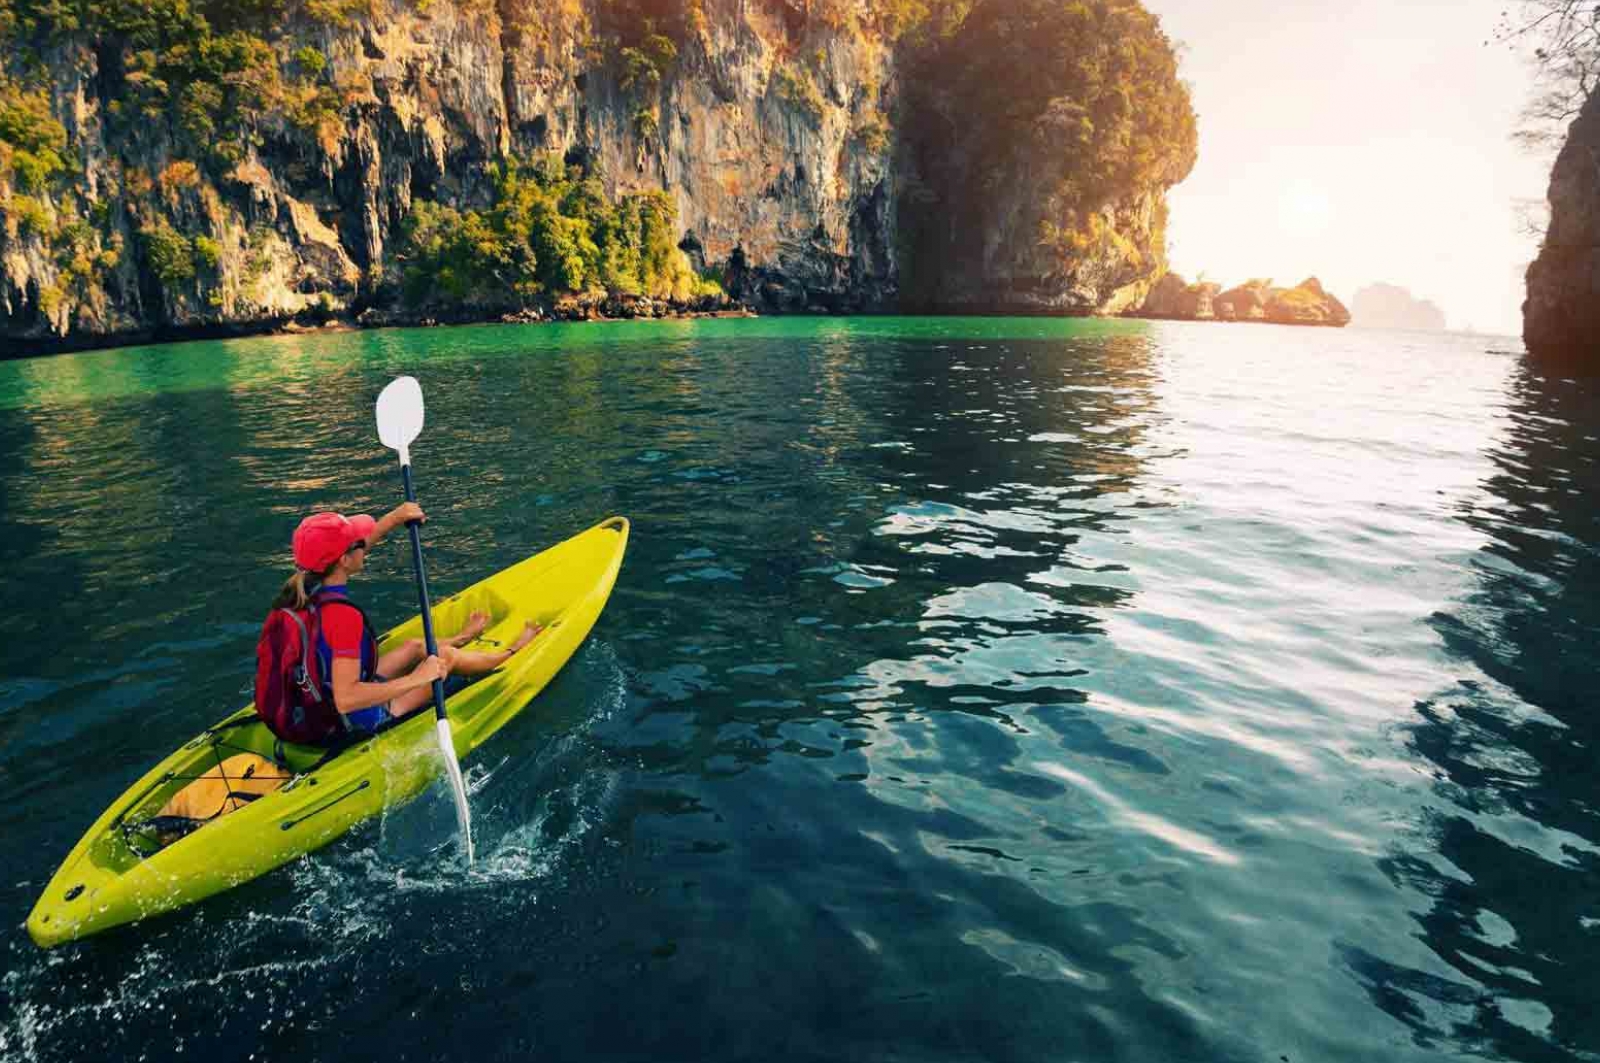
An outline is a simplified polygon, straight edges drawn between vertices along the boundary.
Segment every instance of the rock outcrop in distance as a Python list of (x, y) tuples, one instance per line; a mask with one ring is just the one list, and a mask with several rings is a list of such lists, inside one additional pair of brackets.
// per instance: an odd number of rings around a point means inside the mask
[(1224, 291), (1219, 284), (1208, 282), (1187, 283), (1179, 274), (1169, 272), (1158, 281), (1138, 308), (1124, 316), (1160, 319), (1218, 321), (1251, 321), (1295, 325), (1342, 327), (1350, 322), (1351, 314), (1338, 299), (1324, 290), (1319, 281), (1313, 277), (1292, 288), (1273, 287), (1268, 280), (1254, 279)]
[(1528, 351), (1535, 356), (1575, 360), (1600, 367), (1600, 91), (1592, 94), (1571, 126), (1553, 167), (1548, 192), (1549, 222), (1539, 254), (1526, 272), (1526, 296), (1523, 306), (1523, 339)]
[(1441, 331), (1446, 329), (1446, 319), (1443, 310), (1432, 302), (1418, 299), (1404, 287), (1383, 283), (1376, 283), (1356, 291), (1350, 307), (1353, 325), (1366, 328)]
[(561, 316), (560, 303), (718, 307), (730, 299), (763, 312), (976, 308), (1109, 314), (1138, 303), (1165, 266), (1164, 194), (1194, 163), (1194, 118), (1170, 42), (1137, 0), (665, 0), (211, 0), (61, 4), (49, 0), (0, 0), (0, 355), (146, 339), (266, 330), (297, 320), (438, 321)]

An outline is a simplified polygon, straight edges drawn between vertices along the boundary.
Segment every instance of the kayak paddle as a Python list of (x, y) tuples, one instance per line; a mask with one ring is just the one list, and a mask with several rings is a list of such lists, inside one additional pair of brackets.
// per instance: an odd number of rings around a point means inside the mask
[[(384, 388), (377, 401), (376, 418), (380, 438), (385, 446), (398, 452), (406, 500), (415, 503), (409, 447), (421, 432), (424, 421), (424, 405), (420, 384), (412, 376), (400, 376)], [(470, 816), (464, 781), (454, 748), (450, 723), (446, 711), (442, 678), (432, 682), (438, 741), (452, 788), (459, 827), (469, 867), (475, 861)], [(407, 525), (410, 535), (413, 565), (417, 581), (426, 652), (430, 656), (437, 654), (419, 532), (419, 522), (409, 521)]]

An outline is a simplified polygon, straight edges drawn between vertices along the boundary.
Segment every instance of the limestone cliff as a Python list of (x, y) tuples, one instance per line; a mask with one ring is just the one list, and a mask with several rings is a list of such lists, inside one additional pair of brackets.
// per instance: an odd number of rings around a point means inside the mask
[(1178, 81), (1174, 51), (1153, 17), (1136, 5), (1061, 4), (1056, 0), (1007, 0), (977, 6), (959, 32), (917, 52), (908, 61), (901, 119), (904, 196), (900, 200), (907, 302), (918, 307), (1061, 313), (1118, 313), (1138, 306), (1165, 268), (1166, 190), (1186, 176), (1196, 160), (1196, 128), (1187, 92)]
[[(289, 0), (278, 18), (249, 20), (282, 0), (241, 7), (196, 3), (196, 18), (178, 27), (123, 16), (145, 0), (122, 0), (98, 10), (105, 24), (73, 29), (37, 0), (0, 0), (0, 35), (13, 41), (0, 80), (0, 354), (157, 336), (243, 331), (397, 305), (406, 226), (421, 201), (469, 212), (493, 205), (503, 162), (551, 153), (597, 177), (610, 197), (663, 189), (675, 204), (680, 246), (694, 268), (719, 278), (730, 295), (759, 309), (895, 309), (913, 245), (899, 233), (905, 200), (925, 194), (928, 150), (905, 117), (906, 73), (950, 35), (903, 36), (869, 0), (701, 0), (672, 5), (642, 0)], [(1191, 128), (1185, 157), (1137, 186), (1064, 203), (1047, 138), (1010, 146), (984, 210), (961, 215), (963, 243), (982, 250), (946, 272), (936, 259), (917, 265), (940, 307), (991, 302), (1073, 312), (1114, 312), (1141, 295), (1162, 262), (1163, 191), (1192, 163), (1192, 117), (1185, 92), (1179, 102)], [(1084, 237), (1045, 239), (1052, 210), (1078, 218)], [(1096, 0), (1096, 11), (1143, 10), (1129, 0)], [(1175, 67), (1154, 72), (1176, 86)]]
[(1220, 285), (1201, 281), (1190, 285), (1176, 272), (1168, 272), (1154, 285), (1138, 308), (1129, 312), (1131, 316), (1165, 319), (1188, 320), (1215, 320), (1214, 302), (1221, 291)]
[(1572, 125), (1552, 170), (1548, 196), (1550, 209), (1549, 224), (1537, 259), (1527, 268), (1523, 334), (1529, 353), (1540, 356), (1574, 358), (1600, 366), (1600, 93), (1593, 93)]

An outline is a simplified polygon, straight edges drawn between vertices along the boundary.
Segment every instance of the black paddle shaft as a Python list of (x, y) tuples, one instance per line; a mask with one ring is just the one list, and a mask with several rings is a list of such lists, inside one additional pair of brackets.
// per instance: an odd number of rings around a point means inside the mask
[[(423, 626), (426, 655), (433, 656), (437, 651), (419, 532), (420, 522), (412, 520), (407, 522), (412, 550), (413, 565), (417, 580), (420, 608)], [(437, 678), (432, 681), (432, 688), (436, 717), (440, 719), (446, 718), (443, 680)], [(401, 465), (406, 501), (416, 502), (410, 464)]]

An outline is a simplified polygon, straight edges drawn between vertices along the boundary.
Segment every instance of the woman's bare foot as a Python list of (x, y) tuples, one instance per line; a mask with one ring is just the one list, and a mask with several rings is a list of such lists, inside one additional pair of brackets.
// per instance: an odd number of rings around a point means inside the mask
[(509, 648), (509, 652), (514, 653), (527, 645), (544, 629), (532, 621), (527, 621), (522, 632)]
[(459, 646), (478, 638), (486, 628), (491, 618), (487, 612), (475, 611), (470, 614), (466, 623), (461, 630), (451, 641)]

